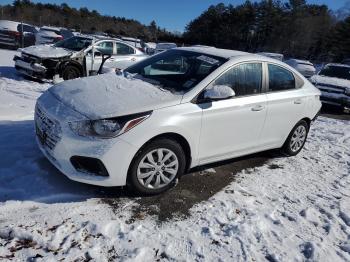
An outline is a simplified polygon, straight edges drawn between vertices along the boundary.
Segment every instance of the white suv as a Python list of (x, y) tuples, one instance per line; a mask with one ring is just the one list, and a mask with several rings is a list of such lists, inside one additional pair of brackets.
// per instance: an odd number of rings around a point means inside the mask
[(35, 119), (38, 144), (42, 151), (53, 164), (72, 180), (103, 186), (120, 186), (127, 185), (143, 194), (155, 194), (168, 190), (185, 171), (196, 166), (275, 148), (282, 148), (286, 155), (296, 155), (303, 147), (312, 121), (320, 109), (319, 91), (297, 71), (285, 64), (273, 59), (236, 51), (198, 47), (174, 49), (155, 55), (128, 68), (118, 75), (113, 73), (64, 82), (52, 87), (37, 100)]

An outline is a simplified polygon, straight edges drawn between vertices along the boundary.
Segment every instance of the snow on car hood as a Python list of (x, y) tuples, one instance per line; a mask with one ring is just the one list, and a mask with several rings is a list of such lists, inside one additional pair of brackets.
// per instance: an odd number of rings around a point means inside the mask
[(138, 79), (128, 79), (123, 76), (119, 76), (114, 73), (109, 73), (101, 75), (73, 80), (63, 82), (50, 88), (49, 91), (58, 99), (63, 103), (91, 119), (96, 119), (120, 116), (152, 110), (158, 109), (163, 107), (175, 105), (181, 102), (182, 94), (174, 94), (169, 91), (161, 89), (156, 86)]
[(35, 46), (32, 46), (21, 49), (24, 53), (35, 56), (41, 58), (57, 58), (61, 57), (70, 56), (72, 53), (72, 51), (69, 51), (65, 49), (59, 47), (55, 47), (50, 45), (39, 45)]
[(311, 79), (311, 80), (315, 85), (320, 84), (330, 85), (342, 87), (350, 88), (350, 80), (343, 79), (331, 77), (328, 77), (320, 75), (314, 75)]

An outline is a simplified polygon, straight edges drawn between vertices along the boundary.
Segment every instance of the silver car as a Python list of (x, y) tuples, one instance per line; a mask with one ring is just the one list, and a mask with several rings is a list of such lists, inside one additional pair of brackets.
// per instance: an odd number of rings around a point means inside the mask
[(123, 69), (135, 63), (144, 59), (148, 56), (136, 48), (118, 39), (106, 38), (100, 38), (88, 36), (75, 36), (52, 45), (43, 45), (33, 46), (22, 49), (21, 56), (14, 56), (16, 70), (20, 73), (38, 79), (52, 79), (57, 76), (65, 80), (94, 75), (101, 72), (102, 66), (114, 69)]

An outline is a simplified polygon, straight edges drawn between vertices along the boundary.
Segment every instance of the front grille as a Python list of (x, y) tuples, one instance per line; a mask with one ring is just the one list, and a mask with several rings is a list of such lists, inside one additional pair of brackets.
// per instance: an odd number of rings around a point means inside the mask
[(41, 144), (51, 150), (53, 150), (58, 142), (60, 141), (61, 137), (61, 129), (60, 125), (56, 120), (52, 119), (50, 119), (40, 106), (36, 105), (35, 114), (35, 119), (36, 133)]

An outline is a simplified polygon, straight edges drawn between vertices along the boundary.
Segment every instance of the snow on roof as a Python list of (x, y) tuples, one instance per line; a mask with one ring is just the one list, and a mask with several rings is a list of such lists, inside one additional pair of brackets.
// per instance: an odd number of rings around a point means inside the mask
[(226, 58), (228, 59), (233, 57), (247, 55), (252, 55), (252, 54), (245, 52), (232, 50), (226, 49), (221, 49), (213, 47), (203, 46), (193, 46), (191, 47), (182, 47), (178, 48), (178, 49), (196, 52), (198, 52), (210, 55)]
[(325, 66), (325, 67), (330, 66), (341, 67), (350, 68), (350, 65), (337, 63), (330, 63)]
[[(0, 28), (3, 29), (7, 29), (15, 31), (17, 30), (17, 26), (22, 23), (14, 21), (6, 20), (0, 20)], [(24, 23), (22, 24), (25, 25), (31, 26), (31, 25)]]

